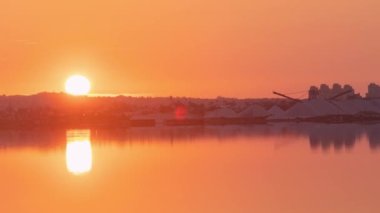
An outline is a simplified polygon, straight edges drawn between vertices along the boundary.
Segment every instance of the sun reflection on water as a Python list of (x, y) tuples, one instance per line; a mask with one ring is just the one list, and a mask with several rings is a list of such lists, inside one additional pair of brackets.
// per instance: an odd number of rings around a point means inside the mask
[(68, 130), (66, 133), (67, 142), (66, 147), (66, 165), (68, 171), (75, 175), (79, 175), (90, 172), (92, 168), (92, 151), (90, 139), (90, 130)]

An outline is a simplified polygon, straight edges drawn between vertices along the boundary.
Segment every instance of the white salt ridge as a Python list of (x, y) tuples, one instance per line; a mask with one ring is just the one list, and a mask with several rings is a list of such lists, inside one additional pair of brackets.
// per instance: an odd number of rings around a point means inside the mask
[(335, 104), (323, 99), (315, 99), (317, 100), (313, 100), (301, 102), (296, 104), (285, 112), (286, 117), (293, 118), (305, 118), (321, 116), (328, 115), (333, 115), (342, 114), (342, 110), (337, 106)]
[(376, 106), (376, 112), (380, 113), (380, 99), (375, 99), (377, 100), (373, 100), (372, 103), (375, 108)]
[(131, 119), (142, 120), (155, 120), (157, 125), (160, 126), (164, 125), (164, 123), (166, 120), (175, 119), (174, 113), (151, 113), (147, 114), (136, 114), (132, 116), (131, 115)]
[(212, 111), (207, 112), (204, 117), (207, 118), (233, 118), (238, 117), (238, 114), (234, 111), (231, 109), (223, 107)]
[(308, 118), (321, 116), (332, 115), (353, 115), (362, 112), (369, 112), (380, 113), (380, 100), (362, 100), (358, 99), (338, 101), (332, 101), (321, 99), (318, 99), (301, 102), (296, 104), (286, 111), (281, 110), (279, 107), (275, 106), (271, 108), (268, 112), (271, 114), (270, 119), (281, 119), (304, 118)]
[(275, 105), (269, 109), (268, 112), (270, 116), (269, 118), (272, 119), (282, 119), (286, 118), (285, 115), (285, 111), (278, 106), (276, 105)]
[(380, 113), (380, 108), (379, 101), (375, 100), (344, 100), (346, 101), (341, 101), (337, 102), (337, 105), (342, 108), (343, 114), (356, 114), (362, 112), (371, 112)]
[[(317, 99), (313, 100), (307, 100), (296, 104), (284, 112), (279, 106), (274, 106), (268, 110), (266, 110), (259, 105), (251, 105), (239, 113), (237, 113), (232, 109), (228, 107), (221, 107), (217, 110), (206, 112), (204, 118), (231, 118), (244, 117), (248, 118), (257, 117), (269, 116), (269, 119), (284, 119), (307, 118), (332, 115), (354, 115), (361, 112), (369, 112), (380, 113), (380, 99), (364, 100), (366, 99), (359, 99), (332, 101), (321, 99)], [(155, 113), (154, 111), (150, 113), (131, 113), (131, 119), (153, 119), (157, 121), (157, 123), (163, 123), (163, 121), (170, 119), (175, 119), (175, 113)], [(186, 118), (202, 118), (198, 115), (186, 114)]]
[(270, 113), (262, 107), (258, 105), (253, 105), (246, 108), (246, 109), (239, 113), (239, 117), (262, 117), (270, 115)]

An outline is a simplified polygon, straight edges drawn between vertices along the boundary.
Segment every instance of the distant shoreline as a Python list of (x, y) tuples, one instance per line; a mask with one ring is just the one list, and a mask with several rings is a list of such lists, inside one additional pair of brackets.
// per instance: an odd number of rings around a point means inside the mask
[(357, 123), (380, 122), (380, 99), (370, 99), (358, 98), (338, 100), (319, 99), (296, 101), (285, 99), (233, 99), (220, 97), (216, 99), (181, 98), (171, 97), (152, 98), (146, 97), (102, 97), (72, 96), (61, 93), (43, 93), (32, 96), (0, 96), (0, 128), (21, 128), (48, 127), (85, 128), (98, 127), (102, 128), (131, 127), (176, 126), (228, 125), (249, 125), (279, 122), (287, 122), (344, 123)]

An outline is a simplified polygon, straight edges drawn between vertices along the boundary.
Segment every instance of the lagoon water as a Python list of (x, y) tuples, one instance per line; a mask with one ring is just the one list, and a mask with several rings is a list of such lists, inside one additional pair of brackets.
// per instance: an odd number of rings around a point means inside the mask
[(169, 127), (97, 130), (78, 129), (70, 130), (0, 130), (0, 212), (120, 212), (207, 213), (211, 212), (226, 213), (236, 212), (295, 213), (321, 213), (380, 212), (378, 198), (380, 194), (380, 125), (339, 124), (335, 125), (317, 124), (275, 124), (271, 125), (204, 127)]

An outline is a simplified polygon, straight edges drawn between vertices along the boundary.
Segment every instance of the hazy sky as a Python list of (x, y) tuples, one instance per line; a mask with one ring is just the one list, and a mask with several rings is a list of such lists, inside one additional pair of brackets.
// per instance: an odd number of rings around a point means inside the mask
[(242, 97), (259, 97), (270, 96), (273, 89), (286, 92), (306, 90), (310, 84), (331, 83), (336, 81), (351, 84), (356, 88), (364, 91), (368, 82), (380, 82), (380, 0), (374, 0), (183, 0), (163, 0), (159, 1), (141, 0), (68, 0), (62, 1), (40, 0), (0, 0), (0, 92), (6, 94), (28, 94), (44, 91), (62, 91), (65, 79), (71, 74), (80, 73), (89, 77), (93, 83), (95, 93), (132, 93), (161, 95), (214, 97), (218, 95)]

